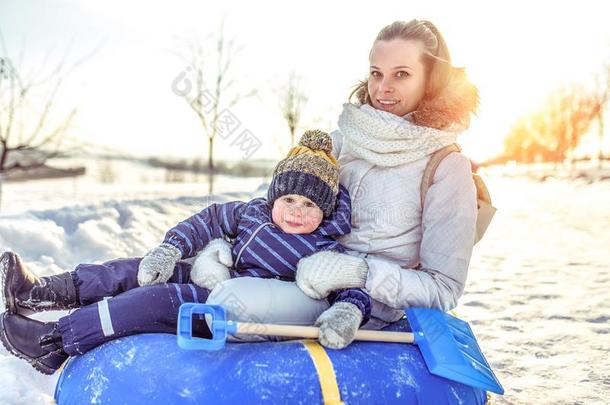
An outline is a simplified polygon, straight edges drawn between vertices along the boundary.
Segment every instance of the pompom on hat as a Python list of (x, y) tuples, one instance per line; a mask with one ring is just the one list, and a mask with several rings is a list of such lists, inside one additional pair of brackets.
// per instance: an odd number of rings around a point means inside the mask
[(331, 216), (335, 208), (338, 191), (339, 164), (332, 154), (332, 139), (328, 134), (319, 130), (309, 130), (303, 134), (297, 146), (291, 149), (287, 157), (279, 162), (274, 171), (272, 180), (268, 190), (268, 202), (272, 206), (276, 199), (288, 194), (297, 194), (308, 198), (316, 204), (323, 212), (325, 217)]

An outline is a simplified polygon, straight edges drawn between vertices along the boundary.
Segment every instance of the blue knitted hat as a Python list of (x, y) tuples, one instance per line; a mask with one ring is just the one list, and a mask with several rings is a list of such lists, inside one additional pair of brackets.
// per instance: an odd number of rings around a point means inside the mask
[(276, 199), (288, 194), (297, 194), (308, 198), (316, 204), (323, 212), (326, 218), (334, 212), (338, 190), (338, 182), (339, 166), (337, 161), (332, 154), (332, 140), (327, 133), (317, 130), (311, 130), (304, 133), (296, 147), (292, 148), (287, 157), (278, 163), (274, 171), (272, 181), (268, 190), (268, 202), (272, 206)]

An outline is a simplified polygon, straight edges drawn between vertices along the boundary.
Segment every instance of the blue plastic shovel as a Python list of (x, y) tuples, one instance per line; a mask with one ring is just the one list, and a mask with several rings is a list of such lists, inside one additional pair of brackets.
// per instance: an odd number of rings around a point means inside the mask
[[(436, 309), (410, 308), (405, 311), (413, 333), (403, 332), (359, 330), (354, 340), (383, 342), (412, 343), (418, 345), (430, 373), (474, 387), (500, 394), (505, 392), (481, 351), (474, 335), (468, 323)], [(190, 303), (182, 304), (179, 310), (177, 332), (178, 346), (184, 349), (220, 350), (224, 347), (228, 335), (249, 334), (317, 339), (319, 335), (318, 327), (234, 322), (226, 319), (226, 312), (222, 306)], [(208, 317), (212, 338), (208, 339), (192, 337), (192, 317), (199, 314), (207, 314), (211, 316), (211, 323)]]

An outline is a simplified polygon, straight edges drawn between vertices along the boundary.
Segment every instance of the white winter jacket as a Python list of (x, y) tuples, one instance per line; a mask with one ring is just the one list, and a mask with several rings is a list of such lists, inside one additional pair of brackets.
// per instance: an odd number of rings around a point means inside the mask
[(339, 129), (331, 134), (333, 141), (333, 153), (340, 163), (340, 182), (349, 190), (352, 200), (352, 233), (340, 237), (339, 241), (354, 255), (364, 257), (369, 267), (366, 288), (373, 299), (372, 319), (368, 328), (378, 328), (385, 322), (393, 322), (400, 318), (407, 307), (431, 307), (449, 310), (455, 306), (464, 289), (475, 236), (476, 211), (476, 190), (472, 179), (469, 158), (459, 153), (452, 153), (439, 165), (430, 188), (427, 193), (423, 213), (420, 201), (420, 186), (423, 172), (429, 157), (393, 167), (380, 167), (354, 156), (343, 145), (343, 136)]

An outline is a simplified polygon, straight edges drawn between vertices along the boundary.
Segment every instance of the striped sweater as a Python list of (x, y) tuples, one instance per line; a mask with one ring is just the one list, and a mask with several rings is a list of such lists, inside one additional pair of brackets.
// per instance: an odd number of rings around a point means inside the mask
[[(246, 276), (279, 279), (287, 281), (294, 281), (298, 260), (319, 251), (332, 250), (345, 253), (345, 248), (333, 238), (351, 233), (351, 202), (348, 190), (340, 185), (336, 209), (330, 217), (325, 218), (317, 229), (309, 234), (287, 234), (272, 222), (271, 207), (265, 198), (257, 198), (247, 202), (235, 201), (222, 204), (212, 204), (196, 214), (181, 222), (167, 232), (164, 241), (178, 248), (182, 253), (182, 258), (193, 257), (213, 239), (222, 237), (231, 241), (234, 267), (231, 271), (232, 277), (242, 277)], [(362, 289), (347, 289), (334, 292), (328, 297), (331, 304), (337, 301), (349, 302), (358, 306), (363, 314), (363, 324), (369, 319), (371, 307), (370, 297)]]

